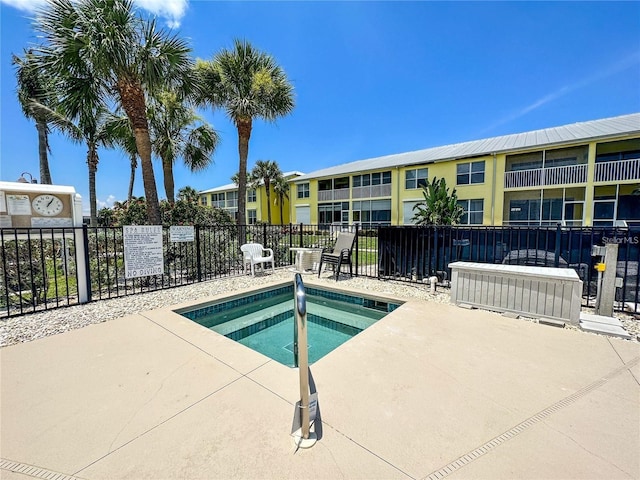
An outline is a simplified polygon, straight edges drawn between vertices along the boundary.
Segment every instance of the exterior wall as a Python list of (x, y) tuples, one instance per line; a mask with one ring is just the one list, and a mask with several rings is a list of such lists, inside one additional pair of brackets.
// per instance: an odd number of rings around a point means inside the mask
[[(256, 190), (256, 202), (251, 202), (247, 201), (245, 205), (247, 212), (247, 221), (248, 219), (248, 210), (256, 210), (256, 218), (257, 222), (268, 223), (268, 217), (266, 190), (264, 186), (259, 186)], [(277, 196), (271, 186), (271, 204), (272, 224), (276, 225), (281, 224), (288, 224), (291, 218), (290, 213), (291, 208), (290, 204), (290, 200), (285, 197), (282, 210), (283, 219), (280, 218), (280, 205), (275, 203)], [(199, 204), (203, 205), (202, 197), (206, 197), (206, 206), (212, 207), (212, 195), (222, 193), (236, 192), (237, 188), (222, 190), (216, 190), (215, 192), (201, 193), (199, 196)], [(289, 194), (291, 198), (291, 189)]]
[[(428, 182), (434, 177), (445, 178), (449, 189), (455, 188), (460, 200), (483, 199), (483, 225), (502, 225), (510, 221), (510, 201), (516, 199), (540, 199), (542, 193), (543, 199), (563, 199), (562, 209), (573, 209), (573, 215), (582, 217), (582, 225), (593, 226), (594, 208), (594, 199), (605, 190), (601, 187), (610, 186), (610, 193), (618, 198), (631, 195), (632, 191), (640, 186), (640, 174), (636, 173), (640, 155), (634, 156), (632, 160), (627, 160), (624, 173), (619, 174), (625, 178), (605, 181), (596, 181), (596, 173), (608, 166), (596, 161), (597, 156), (619, 151), (628, 152), (640, 151), (640, 136), (626, 137), (579, 141), (575, 143), (493, 154), (473, 158), (457, 159), (420, 165), (403, 166), (341, 174), (334, 178), (349, 176), (351, 182), (354, 175), (391, 170), (391, 225), (400, 225), (404, 223), (405, 202), (422, 201), (422, 188), (410, 189), (405, 188), (405, 175), (408, 170), (428, 168)], [(532, 173), (542, 175), (544, 182), (527, 186), (505, 188), (505, 183), (510, 166), (507, 157), (512, 155), (543, 152), (549, 159), (549, 164), (545, 164), (546, 168)], [(310, 186), (310, 198), (297, 199), (297, 185), (292, 182), (291, 195), (291, 222), (295, 222), (295, 205), (309, 205), (311, 223), (318, 223), (318, 178), (305, 180)], [(484, 182), (476, 184), (456, 185), (458, 164), (485, 161)], [(577, 151), (575, 164), (550, 166), (551, 161), (561, 160), (564, 151), (570, 154)], [(352, 203), (355, 199), (351, 193), (345, 201), (350, 201), (350, 213), (349, 222), (353, 221)]]

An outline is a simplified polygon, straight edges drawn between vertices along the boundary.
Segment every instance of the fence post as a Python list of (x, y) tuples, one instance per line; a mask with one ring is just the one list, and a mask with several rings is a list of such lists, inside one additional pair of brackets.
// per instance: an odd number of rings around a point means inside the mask
[(303, 223), (300, 223), (299, 236), (299, 247), (302, 248), (303, 248)]
[(358, 276), (359, 266), (359, 239), (358, 241), (359, 232), (358, 223), (356, 223), (355, 226), (355, 274), (356, 278)]
[(438, 239), (439, 229), (437, 225), (433, 225), (434, 236), (433, 234), (434, 240), (434, 249), (435, 257), (434, 261), (435, 267), (435, 272), (430, 272), (430, 276), (433, 275), (437, 275), (437, 271), (439, 270), (439, 262), (440, 258), (439, 251), (439, 244)]
[(560, 223), (558, 223), (556, 229), (555, 250), (554, 268), (558, 268), (559, 266), (560, 253), (561, 245), (561, 238), (562, 232)]
[(195, 238), (196, 258), (196, 262), (197, 276), (198, 282), (202, 282), (201, 259), (201, 255), (200, 232), (200, 226), (195, 224)]
[(90, 264), (89, 251), (88, 226), (83, 224), (82, 229), (82, 242), (80, 243), (76, 241), (76, 245), (81, 247), (81, 255), (77, 255), (77, 259), (82, 259), (83, 265), (84, 268), (77, 268), (78, 294), (78, 299), (79, 303), (87, 303), (92, 301)]
[[(289, 226), (289, 249), (293, 246), (292, 241), (293, 241), (292, 236), (293, 234), (292, 229), (293, 225), (290, 221)], [(291, 264), (292, 256), (292, 254), (290, 250), (289, 251), (289, 264)]]
[(267, 240), (267, 225), (265, 224), (263, 224), (263, 240), (262, 244), (266, 247), (268, 247)]

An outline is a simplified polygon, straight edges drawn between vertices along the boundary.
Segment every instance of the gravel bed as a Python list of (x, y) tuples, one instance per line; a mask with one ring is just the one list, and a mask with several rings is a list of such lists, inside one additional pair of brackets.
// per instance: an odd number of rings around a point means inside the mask
[[(196, 301), (214, 295), (255, 287), (276, 281), (292, 280), (292, 273), (286, 269), (278, 269), (273, 274), (259, 275), (255, 277), (241, 276), (214, 280), (175, 288), (111, 299), (95, 301), (87, 304), (61, 308), (0, 320), (0, 347), (26, 342), (80, 328), (92, 324), (100, 323), (131, 314), (190, 301)], [(356, 288), (379, 294), (386, 294), (403, 298), (415, 298), (442, 303), (450, 303), (449, 289), (439, 287), (436, 294), (430, 294), (428, 285), (380, 280), (362, 277), (341, 277), (339, 286), (345, 288)], [(615, 314), (621, 320), (628, 332), (638, 341), (640, 334), (640, 321), (631, 315)], [(317, 281), (331, 285), (337, 285), (328, 272)]]

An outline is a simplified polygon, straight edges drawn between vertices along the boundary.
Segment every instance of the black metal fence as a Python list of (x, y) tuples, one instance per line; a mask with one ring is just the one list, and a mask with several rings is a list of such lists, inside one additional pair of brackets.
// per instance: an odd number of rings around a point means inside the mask
[(617, 264), (606, 268), (615, 268), (617, 276), (622, 278), (622, 287), (617, 290), (618, 309), (630, 309), (636, 313), (640, 312), (639, 272), (638, 267), (640, 260), (640, 227), (625, 228), (533, 227), (421, 227), (399, 226), (395, 227), (380, 227), (378, 234), (379, 268), (378, 277), (419, 283), (431, 276), (437, 276), (440, 282), (446, 282), (450, 277), (449, 263), (460, 261), (544, 266), (575, 269), (582, 281), (584, 288), (583, 305), (592, 304), (596, 293), (597, 273), (594, 268), (601, 258), (592, 256), (592, 246), (614, 243), (619, 245)]
[[(90, 227), (43, 229), (0, 229), (0, 318), (76, 304), (80, 302), (118, 297), (180, 286), (244, 273), (240, 245), (249, 242), (256, 242), (273, 249), (277, 267), (290, 266), (295, 262), (291, 247), (331, 247), (335, 241), (336, 229), (343, 230), (343, 226), (294, 225), (276, 226), (262, 225), (194, 227), (194, 240), (186, 242), (172, 242), (168, 227), (162, 229), (164, 274), (132, 278), (125, 276), (123, 229), (113, 227)], [(618, 290), (618, 307), (630, 306), (636, 313), (640, 312), (639, 286), (640, 228), (616, 229), (594, 228), (468, 227), (374, 227), (362, 229), (355, 225), (349, 228), (357, 232), (353, 255), (355, 275), (419, 283), (434, 275), (444, 282), (450, 277), (449, 262), (460, 261), (555, 266), (576, 269), (585, 285), (584, 305), (595, 295), (596, 274), (593, 267), (597, 259), (591, 256), (591, 247), (609, 242), (620, 244), (616, 276), (623, 277), (623, 287)]]
[[(125, 270), (125, 254), (123, 229), (118, 227), (88, 227), (44, 229), (32, 229), (0, 228), (0, 263), (2, 270), (0, 277), (0, 318), (71, 305), (86, 301), (119, 297), (195, 283), (244, 273), (240, 247), (243, 243), (256, 242), (273, 249), (276, 267), (290, 266), (295, 261), (290, 247), (330, 247), (333, 243), (336, 232), (331, 228), (308, 225), (220, 225), (213, 227), (194, 226), (194, 241), (172, 243), (169, 226), (162, 229), (163, 274), (131, 278), (127, 278)], [(86, 293), (82, 299), (84, 285)]]

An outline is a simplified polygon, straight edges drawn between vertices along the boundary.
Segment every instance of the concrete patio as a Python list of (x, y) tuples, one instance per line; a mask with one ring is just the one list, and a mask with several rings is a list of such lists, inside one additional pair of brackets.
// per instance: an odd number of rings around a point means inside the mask
[(298, 394), (297, 372), (163, 308), (50, 337), (1, 349), (0, 478), (9, 480), (82, 478), (86, 479), (263, 478), (433, 479), (448, 478), (497, 479), (636, 479), (640, 478), (640, 347), (638, 343), (562, 329), (438, 303), (413, 299), (310, 367), (319, 395), (318, 443), (311, 449), (295, 451), (289, 434)]

